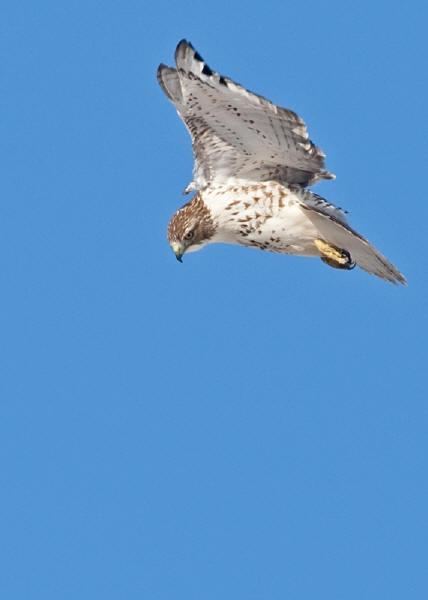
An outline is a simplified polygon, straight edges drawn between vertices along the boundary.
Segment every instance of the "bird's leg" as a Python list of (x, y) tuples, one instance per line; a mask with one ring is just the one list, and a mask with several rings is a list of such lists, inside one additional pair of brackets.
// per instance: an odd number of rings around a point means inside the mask
[(350, 270), (354, 268), (355, 264), (352, 260), (349, 252), (343, 249), (340, 249), (320, 239), (315, 239), (314, 243), (321, 255), (321, 260), (328, 265), (334, 268)]

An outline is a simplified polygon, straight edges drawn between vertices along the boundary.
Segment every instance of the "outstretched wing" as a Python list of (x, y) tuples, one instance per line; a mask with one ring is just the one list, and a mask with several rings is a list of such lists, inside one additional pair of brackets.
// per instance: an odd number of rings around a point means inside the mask
[(354, 230), (347, 224), (343, 212), (318, 196), (306, 190), (300, 206), (324, 239), (338, 248), (348, 251), (352, 260), (365, 271), (395, 284), (399, 283), (406, 284), (406, 278), (386, 258), (363, 237)]
[(194, 170), (194, 181), (187, 189), (202, 189), (213, 183), (230, 184), (240, 179), (246, 181), (276, 181), (282, 184), (297, 184), (306, 186), (320, 179), (330, 179), (335, 177), (323, 169), (325, 154), (309, 140), (304, 121), (292, 111), (276, 106), (264, 98), (248, 91), (241, 86), (211, 70), (189, 43), (182, 39), (175, 51), (176, 69), (161, 64), (158, 69), (158, 80), (166, 95), (175, 106), (191, 135), (195, 161)]

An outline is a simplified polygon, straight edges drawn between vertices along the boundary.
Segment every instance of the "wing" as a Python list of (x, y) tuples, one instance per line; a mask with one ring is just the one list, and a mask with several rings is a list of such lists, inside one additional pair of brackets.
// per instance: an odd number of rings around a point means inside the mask
[(364, 238), (348, 225), (342, 211), (309, 191), (305, 191), (303, 200), (299, 204), (325, 241), (341, 249), (347, 250), (355, 263), (365, 271), (395, 284), (399, 283), (406, 284), (406, 279), (385, 257)]
[(239, 179), (246, 181), (276, 181), (282, 184), (296, 184), (306, 186), (320, 179), (332, 179), (333, 175), (324, 170), (324, 153), (309, 140), (304, 121), (292, 111), (276, 106), (264, 98), (248, 91), (241, 86), (211, 70), (189, 43), (182, 39), (175, 51), (176, 69), (161, 64), (158, 69), (158, 81), (167, 96), (175, 106), (191, 135), (195, 161), (194, 170), (194, 181), (186, 190), (203, 189), (212, 183), (229, 184)]

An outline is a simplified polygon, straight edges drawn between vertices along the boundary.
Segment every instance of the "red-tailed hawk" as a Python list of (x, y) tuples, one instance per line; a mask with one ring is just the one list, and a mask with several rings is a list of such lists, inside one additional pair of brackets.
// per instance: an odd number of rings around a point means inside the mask
[(180, 262), (184, 253), (197, 250), (210, 243), (221, 242), (253, 247), (279, 253), (319, 257), (331, 267), (350, 270), (356, 264), (366, 271), (394, 283), (406, 283), (404, 276), (377, 250), (347, 224), (344, 212), (306, 188), (320, 179), (334, 179), (333, 175), (323, 169), (325, 154), (309, 140), (304, 121), (294, 112), (277, 106), (210, 69), (190, 44), (183, 39), (178, 45), (175, 53), (176, 69), (160, 64), (158, 71), (158, 81), (170, 101), (175, 105), (191, 136), (194, 154), (194, 178), (184, 192), (197, 191), (191, 200), (174, 214), (168, 226), (168, 241)]

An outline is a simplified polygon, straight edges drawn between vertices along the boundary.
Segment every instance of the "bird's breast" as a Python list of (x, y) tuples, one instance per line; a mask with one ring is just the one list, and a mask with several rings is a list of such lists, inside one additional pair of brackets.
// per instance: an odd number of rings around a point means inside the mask
[(212, 241), (245, 245), (280, 253), (301, 254), (308, 255), (316, 253), (313, 241), (316, 232), (312, 224), (300, 207), (298, 193), (275, 182), (230, 186), (220, 186), (213, 188), (209, 188), (203, 192), (203, 200), (209, 207), (217, 225), (217, 229)]

